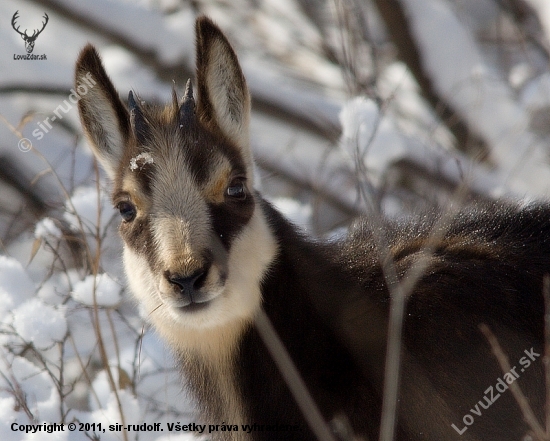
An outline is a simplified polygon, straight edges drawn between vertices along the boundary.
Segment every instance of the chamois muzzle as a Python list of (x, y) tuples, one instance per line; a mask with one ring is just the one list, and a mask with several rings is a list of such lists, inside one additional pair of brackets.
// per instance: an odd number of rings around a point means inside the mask
[(208, 273), (209, 267), (200, 269), (188, 277), (183, 275), (166, 273), (165, 276), (170, 284), (174, 286), (175, 289), (179, 290), (180, 299), (183, 303), (181, 307), (186, 307), (192, 304), (199, 304), (207, 302), (210, 299), (207, 294), (200, 291), (200, 290), (204, 285)]

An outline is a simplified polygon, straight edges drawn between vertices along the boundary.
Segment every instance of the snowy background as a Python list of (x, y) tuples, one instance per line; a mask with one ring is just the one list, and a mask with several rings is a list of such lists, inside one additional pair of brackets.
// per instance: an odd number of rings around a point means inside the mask
[[(98, 47), (110, 76), (123, 97), (133, 88), (147, 100), (168, 101), (173, 79), (181, 90), (193, 71), (194, 53), (193, 21), (198, 14), (207, 13), (222, 27), (237, 50), (253, 96), (252, 139), (262, 190), (285, 214), (312, 234), (325, 237), (343, 234), (350, 221), (360, 213), (378, 211), (393, 217), (408, 216), (419, 210), (472, 199), (502, 198), (523, 201), (548, 198), (550, 187), (549, 145), (550, 121), (550, 4), (545, 0), (194, 0), (98, 0), (87, 2), (66, 0), (0, 1), (0, 359), (0, 433), (3, 441), (36, 440), (189, 440), (193, 436), (179, 433), (132, 432), (29, 434), (11, 430), (11, 424), (89, 422), (106, 424), (183, 423), (194, 421), (193, 404), (185, 397), (171, 357), (125, 293), (116, 226), (118, 221), (109, 201), (107, 184), (82, 136), (75, 105), (48, 127), (47, 120), (71, 93), (74, 62), (87, 41)], [(14, 60), (14, 54), (25, 54), (23, 41), (10, 24), (17, 9), (20, 29), (38, 29), (46, 12), (50, 22), (36, 41), (34, 54), (48, 56), (44, 61)]]

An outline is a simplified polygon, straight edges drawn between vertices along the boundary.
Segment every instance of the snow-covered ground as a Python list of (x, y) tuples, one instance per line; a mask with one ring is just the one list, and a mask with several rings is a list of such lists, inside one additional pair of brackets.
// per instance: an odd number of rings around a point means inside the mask
[[(111, 78), (123, 96), (132, 88), (146, 99), (169, 100), (173, 77), (181, 89), (194, 64), (193, 24), (197, 11), (177, 0), (105, 0), (90, 2), (63, 0), (43, 2), (5, 0), (0, 3), (0, 100), (0, 158), (9, 158), (29, 174), (29, 181), (53, 208), (38, 218), (18, 212), (22, 200), (8, 187), (0, 187), (0, 205), (8, 214), (0, 218), (0, 232), (11, 231), (10, 219), (24, 219), (30, 226), (20, 234), (4, 237), (0, 249), (0, 433), (3, 441), (42, 440), (87, 441), (95, 430), (99, 440), (181, 441), (195, 439), (196, 433), (168, 431), (165, 423), (186, 424), (195, 421), (193, 402), (186, 396), (171, 356), (147, 325), (127, 295), (120, 262), (120, 244), (106, 185), (81, 134), (76, 106), (66, 104), (71, 93), (74, 62), (88, 40), (98, 47)], [(346, 29), (340, 8), (345, 2), (322, 2), (313, 15), (296, 0), (233, 1), (194, 1), (199, 11), (213, 16), (235, 44), (257, 106), (252, 119), (252, 137), (262, 189), (278, 208), (304, 229), (323, 234), (347, 224), (351, 216), (373, 208), (357, 189), (375, 191), (377, 204), (390, 216), (403, 215), (426, 194), (441, 193), (445, 199), (452, 191), (446, 187), (464, 184), (477, 196), (531, 200), (549, 197), (548, 137), (550, 124), (550, 72), (545, 54), (521, 43), (526, 36), (488, 0), (401, 0), (435, 88), (485, 140), (490, 150), (489, 160), (482, 162), (457, 149), (451, 133), (421, 97), (415, 80), (391, 48), (377, 16), (367, 20), (373, 42), (344, 51), (340, 45), (359, 37)], [(14, 54), (25, 54), (24, 42), (8, 23), (18, 10), (20, 28), (37, 29), (46, 11), (50, 22), (36, 41), (34, 54), (47, 54), (47, 60), (14, 60)], [(538, 38), (550, 47), (550, 11), (544, 1), (529, 0), (543, 23)], [(162, 424), (164, 431), (121, 432), (108, 427), (117, 424)], [(25, 425), (64, 422), (66, 431), (25, 433)], [(352, 56), (366, 62), (348, 69), (336, 61)], [(372, 81), (361, 89), (350, 84), (362, 76)], [(83, 423), (83, 431), (67, 431), (70, 422)], [(366, 169), (367, 176), (355, 173)]]

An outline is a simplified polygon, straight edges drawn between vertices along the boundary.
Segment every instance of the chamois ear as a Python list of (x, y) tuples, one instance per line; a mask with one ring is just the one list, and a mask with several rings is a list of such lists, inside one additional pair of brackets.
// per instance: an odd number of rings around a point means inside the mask
[[(120, 99), (111, 81), (105, 71), (98, 53), (92, 45), (87, 45), (81, 52), (76, 64), (75, 73), (75, 87), (79, 93), (80, 98), (78, 102), (79, 113), (84, 130), (90, 142), (95, 155), (111, 179), (114, 179), (125, 146), (129, 136), (130, 121), (128, 111)], [(87, 86), (85, 94), (83, 85)]]
[(196, 22), (196, 37), (198, 98), (197, 113), (200, 119), (207, 124), (217, 126), (226, 137), (242, 149), (245, 157), (250, 155), (248, 151), (249, 141), (250, 95), (236, 55), (223, 33), (209, 18), (203, 16), (198, 18)]

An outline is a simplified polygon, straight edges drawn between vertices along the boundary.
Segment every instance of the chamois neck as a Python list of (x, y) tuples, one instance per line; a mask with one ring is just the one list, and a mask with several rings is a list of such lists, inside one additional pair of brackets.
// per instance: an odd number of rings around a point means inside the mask
[[(377, 263), (369, 261), (366, 265), (376, 287), (376, 295), (366, 296), (365, 291), (359, 280), (349, 269), (349, 265), (344, 244), (334, 243), (327, 243), (307, 237), (271, 205), (264, 201), (262, 208), (279, 246), (279, 251), (262, 284), (263, 308), (284, 340), (287, 332), (289, 340), (292, 333), (299, 333), (305, 342), (309, 337), (313, 342), (321, 331), (336, 339), (352, 353), (365, 355), (355, 360), (363, 370), (382, 383), (387, 325), (387, 299), (384, 294), (383, 283)], [(356, 333), (354, 329), (363, 329), (363, 333)], [(307, 353), (308, 349), (304, 347), (302, 352)]]
[(328, 291), (351, 291), (354, 284), (351, 280), (343, 276), (341, 268), (330, 256), (327, 245), (308, 237), (266, 201), (262, 201), (261, 208), (272, 233), (278, 245), (278, 252), (262, 282), (262, 289), (263, 306), (268, 316), (276, 315), (275, 319), (280, 316), (289, 318), (296, 314), (302, 318), (306, 315), (313, 316), (318, 316), (316, 300), (324, 297)]

